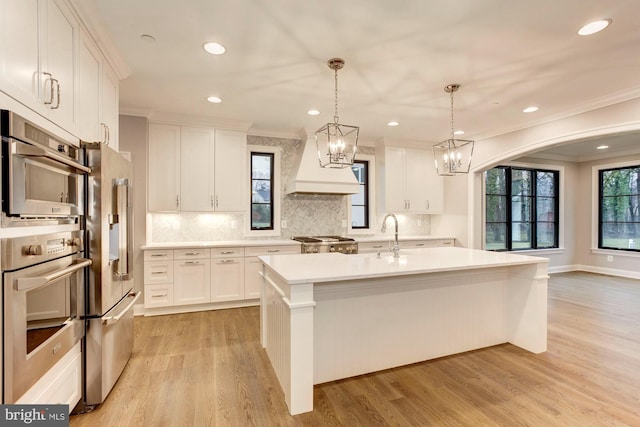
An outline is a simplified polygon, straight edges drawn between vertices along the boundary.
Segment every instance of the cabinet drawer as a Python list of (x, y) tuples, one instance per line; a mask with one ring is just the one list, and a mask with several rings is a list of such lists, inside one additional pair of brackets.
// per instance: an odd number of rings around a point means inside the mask
[(383, 242), (374, 242), (358, 243), (358, 253), (371, 253), (381, 251), (379, 252), (384, 252), (389, 251), (389, 241)]
[(274, 246), (247, 247), (243, 250), (246, 257), (253, 256), (269, 255), (288, 254), (301, 254), (301, 248), (299, 244), (294, 245)]
[(173, 250), (145, 250), (144, 253), (144, 261), (165, 260), (173, 260)]
[(211, 248), (211, 258), (229, 258), (244, 257), (244, 247), (222, 247), (218, 248)]
[(445, 240), (440, 240), (440, 246), (455, 246), (455, 239), (443, 239)]
[(160, 285), (144, 285), (144, 304), (145, 308), (161, 307), (173, 305), (174, 300), (173, 295), (173, 284), (164, 284)]
[(144, 264), (144, 281), (145, 285), (150, 284), (172, 283), (174, 276), (174, 265), (172, 260), (167, 260), (163, 261), (146, 261)]
[(421, 248), (436, 247), (440, 246), (440, 240), (422, 240), (420, 241), (401, 241), (400, 243), (400, 247), (403, 248), (407, 249), (416, 248)]
[(174, 249), (174, 260), (193, 259), (209, 259), (211, 255), (210, 249), (194, 248), (190, 249)]

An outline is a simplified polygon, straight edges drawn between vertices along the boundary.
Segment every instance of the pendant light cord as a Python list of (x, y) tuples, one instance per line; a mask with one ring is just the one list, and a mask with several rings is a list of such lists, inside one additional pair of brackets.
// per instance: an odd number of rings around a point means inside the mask
[(451, 138), (453, 141), (454, 137), (454, 111), (453, 113), (454, 106), (453, 95), (454, 91), (452, 89), (450, 93), (451, 107)]
[(338, 124), (339, 120), (338, 113), (338, 69), (336, 68), (334, 69), (335, 75), (334, 73), (335, 85), (335, 104), (334, 123)]

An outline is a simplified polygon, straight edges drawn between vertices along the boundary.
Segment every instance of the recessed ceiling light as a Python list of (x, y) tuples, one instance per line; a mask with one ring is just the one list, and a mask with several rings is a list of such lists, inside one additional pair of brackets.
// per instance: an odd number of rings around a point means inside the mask
[(595, 147), (599, 150), (604, 150), (609, 148), (609, 146), (607, 145), (602, 145)]
[(530, 106), (522, 110), (524, 113), (528, 113), (535, 112), (539, 110), (539, 107), (535, 106)]
[(454, 135), (460, 135), (464, 134), (464, 131), (462, 130), (458, 130), (454, 132)]
[(594, 34), (603, 30), (613, 21), (610, 19), (602, 19), (604, 20), (599, 20), (591, 22), (585, 25), (579, 29), (578, 34), (583, 36), (588, 35)]
[(388, 126), (393, 127), (400, 125), (398, 121), (391, 121), (387, 123)]
[(312, 116), (316, 116), (320, 114), (320, 112), (318, 110), (312, 109), (308, 111), (307, 114)]
[(212, 103), (221, 103), (222, 101), (222, 99), (216, 96), (209, 96), (206, 100)]
[(151, 36), (153, 35), (145, 34), (143, 34), (139, 37), (144, 41), (150, 43), (152, 43), (156, 41), (155, 37)]
[(214, 42), (208, 42), (203, 45), (204, 50), (211, 54), (218, 55), (224, 54), (226, 51), (225, 47), (218, 43)]

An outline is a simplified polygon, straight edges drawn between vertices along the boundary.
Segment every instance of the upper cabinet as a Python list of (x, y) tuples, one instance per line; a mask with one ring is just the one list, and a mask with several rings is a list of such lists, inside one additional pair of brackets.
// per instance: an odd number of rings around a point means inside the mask
[(118, 151), (119, 145), (118, 135), (119, 91), (119, 80), (105, 58), (101, 54), (89, 35), (82, 33), (78, 51), (78, 135), (83, 141), (101, 142)]
[(159, 212), (239, 212), (246, 210), (245, 190), (247, 178), (246, 173), (246, 133), (237, 131), (215, 130), (211, 128), (183, 126), (149, 123), (149, 160), (148, 165), (149, 175), (148, 210)]
[(78, 25), (64, 2), (60, 0), (3, 0), (1, 6), (0, 47), (2, 89), (7, 94), (71, 133), (77, 133), (76, 95), (76, 62), (75, 47), (78, 40)]
[(436, 173), (431, 150), (393, 146), (380, 146), (378, 151), (382, 153), (377, 155), (379, 165), (377, 169), (380, 177), (384, 193), (379, 198), (382, 211), (400, 213), (431, 214), (443, 212), (444, 204), (443, 183), (442, 178)]

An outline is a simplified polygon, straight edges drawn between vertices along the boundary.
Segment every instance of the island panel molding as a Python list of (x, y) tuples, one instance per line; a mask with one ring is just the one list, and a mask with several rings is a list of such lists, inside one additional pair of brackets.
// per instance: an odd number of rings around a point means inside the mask
[[(285, 400), (292, 415), (313, 411), (313, 385), (344, 378), (508, 342), (534, 353), (547, 351), (547, 259), (513, 254), (496, 253), (452, 247), (401, 250), (399, 260), (389, 255), (361, 254), (355, 255), (323, 254), (296, 256), (263, 256), (263, 289), (261, 303), (261, 340), (285, 394)], [(321, 271), (332, 272), (332, 277), (322, 277)]]

